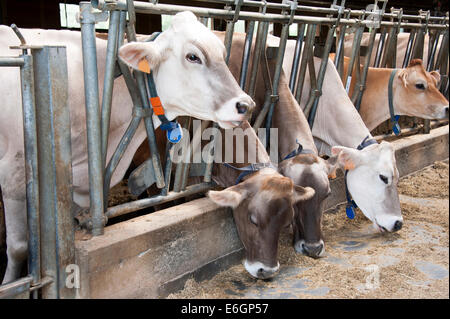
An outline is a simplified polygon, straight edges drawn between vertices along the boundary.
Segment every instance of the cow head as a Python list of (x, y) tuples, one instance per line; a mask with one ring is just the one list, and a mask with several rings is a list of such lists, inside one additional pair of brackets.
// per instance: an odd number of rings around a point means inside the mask
[(181, 12), (174, 16), (170, 28), (163, 32), (153, 42), (134, 42), (126, 44), (119, 49), (119, 56), (121, 60), (134, 69), (146, 72), (153, 70), (157, 90), (168, 117), (173, 118), (180, 115), (186, 115), (205, 120), (211, 120), (219, 123), (222, 128), (231, 128), (239, 125), (241, 121), (245, 120), (254, 106), (254, 102), (247, 94), (242, 91), (225, 63), (225, 46), (214, 33), (199, 22), (192, 12)]
[(373, 144), (361, 150), (338, 146), (332, 148), (332, 154), (339, 155), (338, 161), (340, 166), (343, 170), (348, 170), (347, 181), (348, 189), (353, 199), (364, 214), (368, 218), (377, 226), (380, 231), (385, 231), (392, 232), (400, 230), (403, 224), (399, 198), (397, 190), (397, 185), (399, 177), (399, 173), (396, 164), (394, 150), (391, 144), (383, 141), (379, 144)]
[(449, 101), (438, 91), (438, 84), (440, 80), (440, 74), (436, 71), (427, 72), (422, 64), (422, 60), (418, 59), (414, 59), (410, 63), (408, 67), (398, 72), (397, 76), (399, 81), (394, 93), (394, 106), (397, 113), (412, 116), (428, 119), (442, 119), (448, 117), (449, 111)]
[(314, 189), (306, 187), (295, 186), (291, 179), (282, 176), (272, 169), (267, 168), (259, 171), (243, 182), (221, 191), (212, 191), (208, 193), (209, 198), (219, 205), (233, 208), (233, 213), (238, 232), (246, 252), (245, 267), (252, 277), (264, 279), (272, 277), (279, 270), (278, 253), (278, 241), (281, 230), (291, 224), (293, 216), (293, 205), (301, 201), (311, 198), (314, 194)]
[(326, 161), (312, 154), (300, 154), (292, 158), (281, 162), (278, 167), (281, 174), (292, 179), (295, 185), (308, 186), (312, 187), (315, 191), (314, 196), (309, 200), (297, 202), (294, 206), (294, 219), (293, 223), (294, 233), (293, 243), (295, 251), (314, 258), (318, 258), (324, 255), (325, 249), (321, 229), (321, 225), (323, 213), (323, 202), (331, 193), (329, 178), (335, 178), (336, 165), (330, 161), (336, 162), (336, 157), (333, 157)]

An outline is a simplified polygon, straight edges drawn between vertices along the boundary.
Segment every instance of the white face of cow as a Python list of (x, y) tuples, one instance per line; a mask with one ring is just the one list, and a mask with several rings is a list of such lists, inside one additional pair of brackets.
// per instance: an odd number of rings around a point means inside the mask
[(143, 71), (150, 69), (153, 70), (156, 86), (163, 105), (168, 117), (173, 118), (180, 115), (186, 115), (205, 120), (211, 120), (219, 123), (222, 128), (231, 128), (239, 125), (241, 121), (245, 120), (254, 106), (254, 102), (246, 93), (242, 91), (229, 70), (225, 62), (225, 48), (222, 42), (211, 31), (198, 21), (194, 14), (190, 12), (182, 12), (174, 16), (170, 28), (162, 33), (152, 42), (134, 42), (122, 46), (119, 51), (119, 57), (132, 68)]
[(384, 141), (379, 144), (371, 145), (362, 150), (358, 150), (339, 146), (332, 148), (332, 155), (339, 155), (339, 163), (341, 168), (348, 170), (347, 179), (348, 189), (354, 200), (363, 213), (368, 218), (382, 231), (394, 232), (398, 230), (402, 227), (403, 221), (397, 189), (399, 174), (396, 165), (395, 157), (393, 148), (390, 143)]

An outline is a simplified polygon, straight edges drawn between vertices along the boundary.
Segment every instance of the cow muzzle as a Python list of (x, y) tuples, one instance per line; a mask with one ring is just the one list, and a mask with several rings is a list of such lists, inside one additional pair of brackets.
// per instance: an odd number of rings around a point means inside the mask
[(325, 249), (323, 240), (317, 241), (319, 242), (308, 243), (303, 240), (299, 240), (299, 241), (295, 243), (294, 247), (296, 251), (310, 257), (315, 258), (319, 258), (323, 256), (325, 252)]
[(248, 273), (253, 277), (259, 279), (267, 279), (271, 278), (276, 275), (279, 269), (279, 263), (274, 267), (270, 267), (260, 262), (250, 262), (247, 260), (244, 261), (244, 266)]

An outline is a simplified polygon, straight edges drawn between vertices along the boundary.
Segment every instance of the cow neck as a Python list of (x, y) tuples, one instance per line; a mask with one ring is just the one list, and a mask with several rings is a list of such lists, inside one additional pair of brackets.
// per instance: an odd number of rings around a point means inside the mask
[[(169, 142), (173, 143), (177, 143), (181, 140), (182, 136), (182, 129), (180, 124), (175, 120), (170, 121), (166, 116), (165, 111), (158, 94), (152, 70), (150, 73), (146, 74), (149, 99), (150, 104), (152, 108), (153, 112), (157, 117), (161, 123), (159, 126), (161, 130), (166, 131), (166, 136)], [(145, 41), (154, 41), (162, 32), (155, 32)]]
[[(395, 75), (399, 69), (395, 69), (379, 68), (381, 69), (372, 68), (368, 75), (367, 83), (371, 83), (366, 88), (365, 92), (364, 92), (360, 109), (360, 114), (369, 130), (372, 130), (385, 121), (389, 119), (394, 123), (397, 116), (394, 110), (394, 95), (397, 84), (395, 80), (396, 79)], [(389, 98), (390, 94), (391, 91), (391, 98)]]
[[(256, 154), (254, 154), (257, 163), (252, 163), (248, 162), (249, 154), (247, 153), (243, 156), (248, 160), (244, 163), (222, 163), (224, 167), (230, 168), (234, 172), (234, 176), (229, 176), (234, 179), (236, 184), (265, 168), (269, 168), (274, 169), (276, 172), (277, 170), (276, 166), (271, 162), (270, 158), (261, 142), (252, 128), (248, 122), (249, 121), (244, 121), (240, 127), (245, 131), (250, 128), (252, 134), (248, 136), (248, 147), (243, 149), (248, 153), (248, 149), (254, 149), (252, 145), (256, 142)], [(236, 150), (236, 144), (234, 144), (233, 152), (237, 151)]]
[(278, 129), (278, 136), (279, 146), (278, 148), (280, 159), (285, 160), (300, 154), (313, 154), (317, 155), (317, 149), (314, 143), (314, 139), (305, 116), (301, 111), (294, 97), (290, 92), (286, 82), (280, 80), (280, 84), (279, 88), (280, 92), (280, 99), (276, 107), (273, 115), (272, 126), (273, 127)]
[[(353, 219), (355, 217), (355, 213), (354, 208), (358, 207), (356, 203), (352, 198), (350, 193), (348, 189), (347, 178), (348, 170), (345, 170), (344, 180), (345, 186), (346, 198), (347, 202), (346, 207), (346, 214), (349, 219)], [(370, 145), (375, 144), (378, 142), (369, 135), (358, 145), (357, 150), (362, 150)]]

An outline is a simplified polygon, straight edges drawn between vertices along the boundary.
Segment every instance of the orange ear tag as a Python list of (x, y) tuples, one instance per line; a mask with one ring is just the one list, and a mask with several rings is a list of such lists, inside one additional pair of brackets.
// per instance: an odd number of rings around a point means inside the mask
[(148, 61), (144, 58), (139, 61), (138, 66), (139, 71), (147, 73), (150, 73), (150, 67)]

